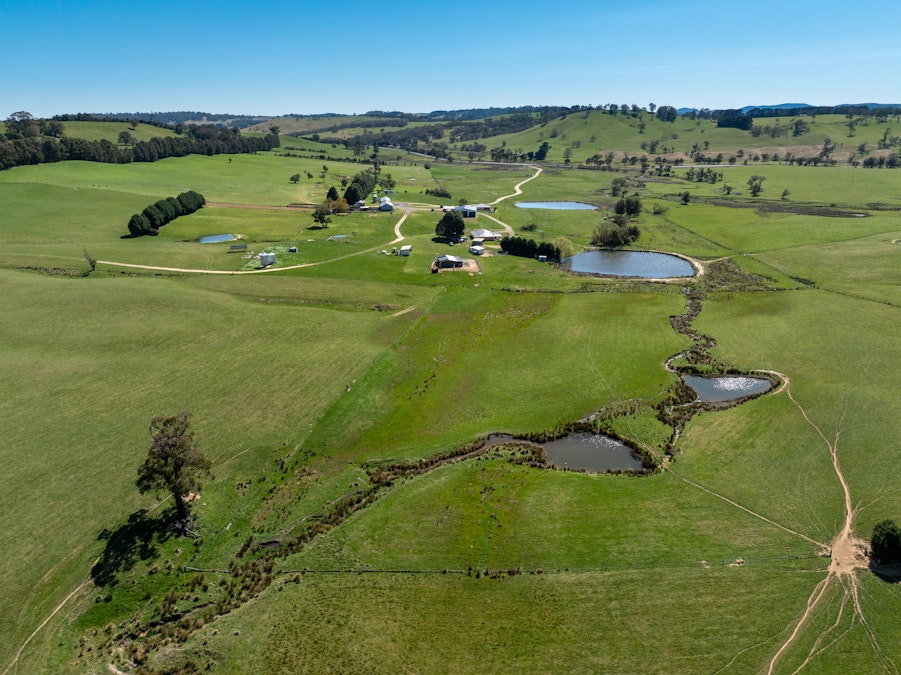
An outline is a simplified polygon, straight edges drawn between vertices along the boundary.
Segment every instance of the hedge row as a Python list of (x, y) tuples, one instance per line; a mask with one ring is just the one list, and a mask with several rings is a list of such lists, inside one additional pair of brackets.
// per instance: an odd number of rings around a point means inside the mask
[(158, 234), (160, 228), (178, 217), (191, 214), (203, 207), (206, 202), (204, 196), (192, 190), (180, 194), (176, 197), (168, 197), (148, 206), (140, 213), (132, 215), (128, 225), (129, 231), (133, 237)]

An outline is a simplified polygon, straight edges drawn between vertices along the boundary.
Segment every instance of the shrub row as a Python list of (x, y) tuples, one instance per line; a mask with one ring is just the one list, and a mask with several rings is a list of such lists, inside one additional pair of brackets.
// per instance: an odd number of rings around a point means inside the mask
[(502, 250), (511, 255), (533, 258), (540, 256), (547, 256), (548, 259), (559, 260), (561, 256), (560, 248), (548, 242), (538, 242), (529, 238), (514, 236), (506, 236), (501, 239), (500, 245)]
[(198, 192), (191, 190), (180, 194), (176, 197), (168, 197), (148, 206), (140, 213), (132, 215), (128, 225), (129, 232), (134, 237), (158, 234), (160, 228), (178, 217), (191, 214), (203, 207), (206, 202), (205, 198)]

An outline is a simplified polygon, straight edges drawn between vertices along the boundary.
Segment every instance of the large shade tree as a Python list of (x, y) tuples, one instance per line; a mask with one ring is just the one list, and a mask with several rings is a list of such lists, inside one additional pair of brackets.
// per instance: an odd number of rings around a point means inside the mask
[(465, 224), (462, 217), (458, 211), (454, 210), (450, 210), (445, 213), (436, 225), (435, 234), (440, 237), (455, 238), (463, 234), (465, 228)]
[(163, 490), (168, 491), (174, 499), (178, 521), (184, 525), (188, 519), (188, 512), (185, 497), (193, 492), (198, 492), (202, 486), (200, 478), (209, 475), (211, 463), (195, 443), (193, 431), (189, 429), (191, 421), (191, 413), (183, 409), (174, 415), (168, 416), (155, 416), (152, 420), (149, 429), (153, 440), (146, 459), (139, 469), (136, 484), (141, 493)]

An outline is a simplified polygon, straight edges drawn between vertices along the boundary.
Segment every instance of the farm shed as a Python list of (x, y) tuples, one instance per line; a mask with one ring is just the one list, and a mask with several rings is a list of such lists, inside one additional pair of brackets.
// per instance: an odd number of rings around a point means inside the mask
[(437, 258), (437, 265), (439, 269), (444, 269), (459, 268), (463, 266), (463, 261), (460, 257), (449, 255), (442, 255)]
[(387, 212), (393, 212), (394, 208), (393, 204), (390, 198), (386, 197), (382, 197), (379, 201), (379, 210)]
[(471, 232), (471, 236), (473, 240), (478, 239), (485, 241), (501, 241), (501, 235), (492, 231), (484, 229), (479, 229)]
[(276, 254), (272, 252), (264, 252), (259, 255), (260, 263), (261, 267), (266, 267), (271, 265), (276, 262)]
[(454, 207), (454, 210), (460, 213), (463, 218), (475, 218), (477, 214), (477, 211), (475, 207), (467, 205)]
[(412, 245), (404, 245), (398, 250), (396, 254), (402, 256), (410, 256), (412, 251)]

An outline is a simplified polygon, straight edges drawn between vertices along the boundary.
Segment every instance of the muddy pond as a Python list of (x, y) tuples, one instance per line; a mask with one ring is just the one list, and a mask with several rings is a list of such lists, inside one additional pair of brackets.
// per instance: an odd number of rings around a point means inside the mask
[(698, 400), (704, 402), (720, 402), (736, 400), (751, 395), (764, 393), (773, 387), (769, 379), (744, 376), (703, 376), (683, 375), (682, 380), (698, 394)]
[(594, 250), (577, 254), (562, 261), (561, 266), (573, 272), (623, 277), (635, 277), (653, 279), (688, 277), (695, 275), (695, 269), (689, 261), (674, 255), (647, 251)]
[[(545, 451), (548, 465), (575, 470), (583, 469), (590, 472), (603, 472), (619, 470), (628, 470), (641, 471), (643, 468), (641, 460), (634, 457), (630, 448), (615, 439), (599, 434), (579, 432), (541, 444)], [(485, 443), (488, 447), (515, 440), (512, 436), (504, 434), (492, 434)]]

